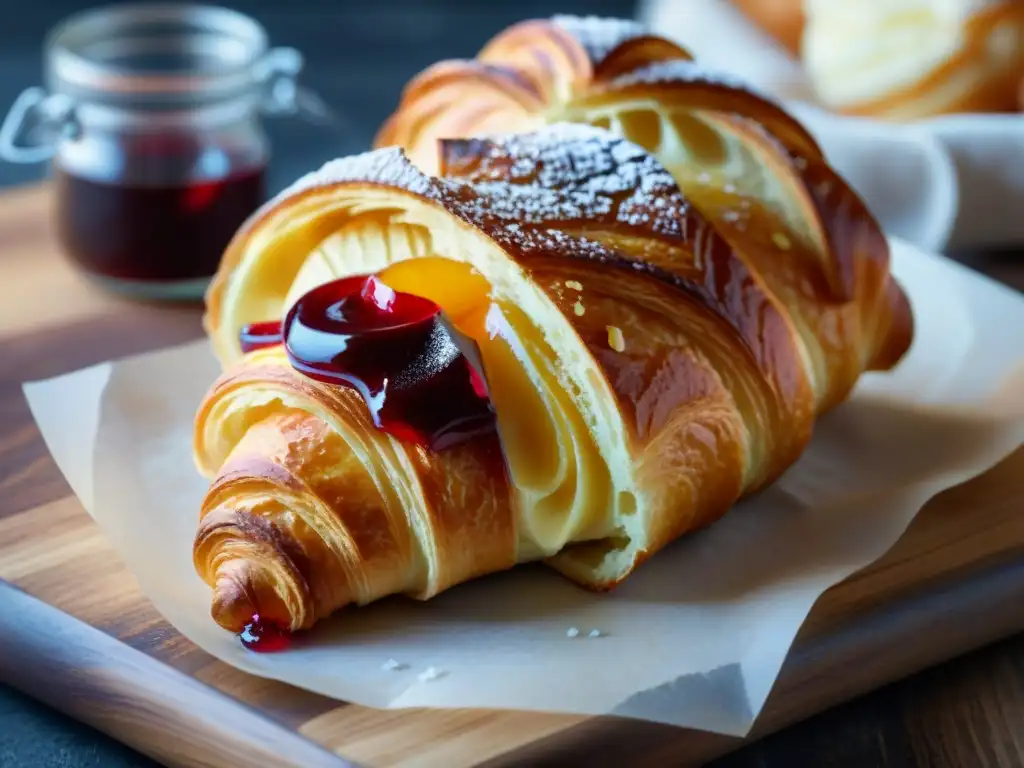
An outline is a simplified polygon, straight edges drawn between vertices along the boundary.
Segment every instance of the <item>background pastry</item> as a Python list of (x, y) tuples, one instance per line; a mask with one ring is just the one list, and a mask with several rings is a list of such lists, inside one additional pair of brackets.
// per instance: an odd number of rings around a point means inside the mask
[(861, 0), (841, 3), (834, 0), (805, 0), (806, 22), (802, 47), (804, 65), (821, 100), (829, 107), (845, 113), (906, 120), (947, 113), (1012, 111), (1018, 107), (1017, 91), (1024, 65), (1024, 4), (1015, 0)]

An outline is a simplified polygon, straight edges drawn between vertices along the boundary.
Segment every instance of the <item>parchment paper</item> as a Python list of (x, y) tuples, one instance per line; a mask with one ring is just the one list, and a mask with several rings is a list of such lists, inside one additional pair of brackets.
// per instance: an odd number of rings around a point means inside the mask
[[(821, 421), (806, 456), (773, 487), (740, 505), (714, 526), (661, 552), (610, 595), (590, 595), (537, 565), (460, 586), (424, 604), (398, 597), (361, 609), (343, 611), (286, 653), (261, 655), (248, 652), (209, 618), (209, 591), (192, 570), (191, 547), (204, 482), (194, 471), (190, 451), (192, 413), (218, 370), (205, 342), (111, 363), (24, 387), (29, 403), (56, 461), (159, 611), (181, 632), (210, 653), (242, 670), (371, 707), (489, 707), (599, 714), (614, 713), (736, 735), (745, 735), (769, 693), (796, 632), (821, 592), (887, 551), (930, 496), (985, 470), (1020, 445), (1024, 437), (1024, 305), (1019, 296), (939, 257), (929, 256), (896, 242), (893, 267), (910, 294), (917, 320), (917, 338), (907, 359), (892, 375), (866, 375), (852, 400)], [(423, 682), (418, 676), (430, 666), (445, 671), (439, 678)], [(407, 666), (396, 671), (381, 668), (391, 658)], [(566, 637), (569, 627), (579, 627), (579, 637)]]

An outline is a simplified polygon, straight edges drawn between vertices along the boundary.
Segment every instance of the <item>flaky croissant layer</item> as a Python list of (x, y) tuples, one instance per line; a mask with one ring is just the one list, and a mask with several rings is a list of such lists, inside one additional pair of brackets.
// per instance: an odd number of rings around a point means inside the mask
[[(731, 161), (688, 169), (681, 143), (663, 137), (659, 154), (678, 161), (670, 173), (653, 153), (609, 130), (564, 123), (517, 135), (439, 142), (433, 176), (392, 147), (337, 161), (301, 180), (252, 218), (230, 245), (208, 296), (207, 329), (225, 369), (197, 414), (195, 450), (198, 466), (212, 478), (195, 544), (195, 567), (214, 591), (213, 616), (235, 631), (254, 613), (294, 629), (309, 627), (339, 608), (402, 593), (425, 599), (455, 584), (526, 561), (543, 560), (586, 588), (610, 588), (667, 543), (722, 516), (737, 499), (771, 482), (800, 457), (816, 416), (846, 398), (863, 371), (895, 366), (910, 344), (913, 323), (906, 298), (889, 273), (886, 241), (859, 199), (828, 167), (812, 139), (780, 109), (742, 90), (685, 87), (687, 94), (707, 94), (698, 118)], [(436, 452), (376, 428), (359, 393), (297, 372), (280, 346), (242, 354), (238, 333), (245, 324), (279, 318), (307, 291), (337, 278), (372, 273), (393, 290), (428, 298), (477, 346), (498, 430)], [(634, 62), (644, 49), (612, 35), (579, 51), (560, 48), (566, 62), (594, 54)]]

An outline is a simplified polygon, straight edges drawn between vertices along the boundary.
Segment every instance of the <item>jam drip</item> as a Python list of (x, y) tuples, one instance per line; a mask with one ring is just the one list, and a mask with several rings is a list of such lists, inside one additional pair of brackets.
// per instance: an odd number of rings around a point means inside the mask
[(255, 652), (265, 653), (283, 651), (291, 645), (292, 636), (290, 632), (275, 623), (261, 619), (260, 614), (255, 614), (250, 621), (239, 634), (239, 639), (246, 648)]
[(476, 345), (451, 327), (436, 304), (424, 298), (392, 290), (375, 277), (360, 276), (345, 278), (317, 287), (300, 298), (288, 313), (283, 325), (284, 347), (294, 368), (318, 381), (351, 387), (363, 397), (375, 426), (402, 440), (441, 450), (474, 436), (495, 430), (496, 420), (479, 367)]
[(282, 328), (280, 321), (265, 321), (245, 325), (240, 332), (239, 341), (243, 354), (259, 349), (281, 344), (283, 340)]

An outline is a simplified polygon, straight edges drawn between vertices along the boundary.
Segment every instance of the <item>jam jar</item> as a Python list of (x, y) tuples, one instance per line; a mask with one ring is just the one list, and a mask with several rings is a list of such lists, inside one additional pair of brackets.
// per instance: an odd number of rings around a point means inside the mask
[(269, 144), (261, 120), (267, 114), (293, 114), (321, 118), (331, 113), (314, 94), (296, 84), (303, 62), (298, 50), (269, 47), (266, 31), (253, 19), (229, 9), (195, 5), (138, 4), (101, 7), (69, 17), (48, 35), (44, 55), (46, 88), (29, 88), (18, 97), (0, 130), (0, 157), (15, 162), (52, 161), (56, 231), (65, 254), (86, 273), (110, 288), (141, 298), (194, 299), (202, 295), (237, 227), (265, 201)]

